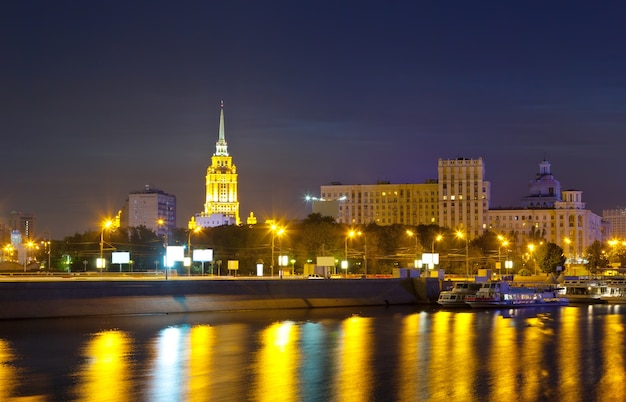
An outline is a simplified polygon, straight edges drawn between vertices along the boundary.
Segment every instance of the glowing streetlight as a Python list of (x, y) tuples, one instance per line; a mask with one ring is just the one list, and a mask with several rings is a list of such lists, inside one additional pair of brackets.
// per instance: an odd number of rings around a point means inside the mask
[(109, 219), (105, 221), (102, 225), (101, 233), (100, 238), (100, 255), (99, 259), (97, 263), (97, 268), (100, 268), (102, 273), (103, 268), (105, 267), (105, 263), (103, 257), (103, 256), (104, 234), (105, 230), (110, 228), (113, 227), (113, 221)]
[(202, 227), (189, 225), (188, 236), (187, 249), (188, 247), (187, 257), (189, 262), (188, 269), (188, 276), (190, 276), (191, 260), (192, 255), (191, 250), (191, 237), (192, 233), (199, 233), (202, 229)]
[(456, 236), (461, 239), (465, 239), (465, 257), (466, 275), (469, 279), (469, 261), (468, 244), (469, 246), (468, 239), (468, 235), (462, 231), (457, 229)]
[(571, 252), (571, 241), (569, 238), (565, 238), (564, 241), (567, 245), (567, 250), (566, 263), (566, 267), (567, 265), (568, 259), (571, 267), (571, 258), (570, 260)]
[[(531, 260), (533, 260), (533, 256), (533, 252), (535, 248), (535, 245), (533, 244), (529, 244), (528, 247), (530, 257), (528, 258)], [(534, 261), (533, 262), (535, 269), (535, 275), (537, 275), (537, 265)]]
[(168, 234), (169, 232), (169, 228), (164, 219), (160, 217), (157, 221), (158, 226), (162, 226), (165, 228), (164, 237), (164, 242), (163, 246), (165, 251), (164, 256), (165, 254), (164, 262), (165, 268), (164, 266), (165, 272), (165, 278), (167, 281), (169, 272), (170, 266), (168, 259), (167, 250), (169, 243), (169, 238)]
[(414, 232), (410, 230), (407, 230), (406, 233), (409, 237), (414, 237), (415, 241), (415, 248), (414, 253), (415, 251), (415, 256), (414, 265), (416, 269), (417, 267), (419, 257), (418, 238), (417, 233)]
[(271, 250), (271, 262), (270, 266), (271, 270), (271, 277), (273, 277), (274, 267), (275, 244), (275, 240), (276, 236), (281, 236), (285, 232), (284, 228), (281, 228), (274, 224), (270, 227), (271, 233), (272, 231)]
[(502, 235), (498, 235), (499, 244), (498, 251), (498, 266), (500, 276), (501, 274), (501, 269), (502, 265), (501, 256), (501, 248), (504, 247), (508, 246), (509, 242)]
[(25, 245), (24, 272), (26, 272), (27, 263), (29, 255), (29, 251), (34, 245), (35, 244), (31, 241), (28, 242), (23, 245)]

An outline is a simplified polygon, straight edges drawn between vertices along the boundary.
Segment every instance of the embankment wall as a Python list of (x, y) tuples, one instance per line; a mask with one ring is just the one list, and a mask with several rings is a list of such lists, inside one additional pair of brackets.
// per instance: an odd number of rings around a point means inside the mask
[(439, 290), (439, 282), (435, 280), (415, 278), (395, 278), (389, 279), (293, 280), (249, 280), (243, 279), (221, 280), (147, 280), (83, 281), (79, 280), (0, 282), (0, 319), (33, 318), (75, 316), (137, 314), (155, 314), (236, 310), (336, 307), (427, 303), (436, 300)]

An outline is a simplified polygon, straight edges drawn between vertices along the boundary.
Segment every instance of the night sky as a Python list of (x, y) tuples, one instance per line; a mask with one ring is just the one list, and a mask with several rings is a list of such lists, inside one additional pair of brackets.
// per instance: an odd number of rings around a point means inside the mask
[(319, 186), (336, 181), (346, 184), (371, 184), (383, 179), (395, 183), (420, 183), (437, 176), (438, 158), (484, 158), (487, 180), (492, 182), (492, 206), (518, 206), (544, 157), (552, 163), (552, 171), (564, 189), (581, 189), (588, 208), (601, 216), (602, 209), (626, 206), (625, 159), (626, 125), (626, 2), (620, 1), (229, 1), (19, 1), (0, 4), (0, 126), (1, 136), (0, 215), (14, 210), (37, 215), (37, 232), (50, 231), (54, 239), (97, 228), (103, 217), (121, 210), (129, 193), (142, 190), (147, 183), (178, 197), (178, 227), (185, 227), (190, 216), (203, 210), (206, 170), (218, 139), (219, 105), (224, 100), (227, 147), (238, 169), (242, 221), (252, 210), (261, 222), (268, 218), (302, 219), (311, 211), (302, 197), (319, 194)]

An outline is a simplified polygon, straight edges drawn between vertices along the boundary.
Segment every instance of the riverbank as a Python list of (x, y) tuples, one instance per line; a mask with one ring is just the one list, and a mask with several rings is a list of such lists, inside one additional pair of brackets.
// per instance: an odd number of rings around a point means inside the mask
[(196, 279), (192, 278), (169, 280), (158, 278), (92, 280), (68, 277), (70, 278), (9, 280), (0, 282), (0, 319), (42, 318), (80, 316), (183, 313), (215, 311), (337, 307), (416, 304), (434, 302), (440, 290), (439, 281), (435, 279), (413, 278), (315, 280), (300, 279), (296, 280), (220, 279)]

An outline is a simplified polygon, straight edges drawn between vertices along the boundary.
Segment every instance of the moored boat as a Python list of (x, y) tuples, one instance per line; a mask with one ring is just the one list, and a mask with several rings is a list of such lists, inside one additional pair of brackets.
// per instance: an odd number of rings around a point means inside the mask
[(610, 281), (606, 283), (606, 292), (601, 295), (600, 299), (605, 302), (612, 304), (626, 304), (626, 281)]
[(440, 292), (437, 303), (445, 307), (468, 307), (465, 301), (465, 298), (470, 295), (475, 295), (477, 291), (481, 288), (482, 284), (474, 282), (460, 281), (462, 282), (456, 282), (451, 290)]
[(473, 308), (515, 308), (544, 306), (561, 306), (569, 304), (568, 298), (559, 296), (558, 290), (555, 286), (542, 284), (538, 285), (514, 285), (508, 282), (486, 282), (482, 286), (475, 295), (467, 296), (464, 301)]
[(604, 303), (607, 301), (602, 299), (607, 292), (607, 286), (603, 281), (597, 280), (566, 280), (561, 284), (562, 290), (563, 288), (562, 294), (569, 299), (571, 303)]

